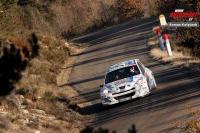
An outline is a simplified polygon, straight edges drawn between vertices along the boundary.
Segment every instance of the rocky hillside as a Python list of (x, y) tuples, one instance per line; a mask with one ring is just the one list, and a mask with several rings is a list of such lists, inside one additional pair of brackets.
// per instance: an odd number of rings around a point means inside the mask
[(132, 0), (76, 0), (1, 0), (0, 3), (0, 74), (0, 132), (29, 133), (34, 133), (45, 132), (52, 133), (57, 132), (62, 133), (71, 132), (76, 133), (85, 128), (90, 122), (94, 116), (81, 115), (81, 109), (89, 104), (75, 91), (71, 87), (66, 85), (71, 70), (77, 54), (86, 49), (90, 45), (86, 44), (77, 44), (67, 41), (68, 38), (76, 35), (105, 28), (105, 27), (131, 21), (143, 17), (143, 3)]
[(26, 0), (1, 0), (0, 5), (0, 29), (4, 32), (0, 34), (0, 38), (4, 39), (8, 36), (17, 37), (23, 39), (31, 32), (36, 31), (42, 31), (57, 37), (70, 37), (79, 34), (100, 29), (104, 28), (108, 26), (117, 24), (137, 19), (143, 17), (143, 3), (132, 0), (85, 0), (80, 1), (80, 0)]
[[(78, 95), (79, 94), (70, 87), (66, 85), (62, 87), (59, 86), (67, 83), (69, 74), (76, 57), (76, 54), (81, 52), (88, 46), (81, 44), (77, 45), (72, 43), (68, 43), (63, 40), (59, 40), (53, 37), (49, 38), (45, 36), (37, 34), (41, 37), (37, 44), (39, 47), (39, 55), (34, 58), (26, 57), (22, 50), (20, 49), (22, 44), (19, 41), (15, 40), (17, 47), (16, 47), (20, 52), (20, 56), (23, 60), (28, 62), (25, 70), (23, 70), (21, 74), (19, 72), (20, 80), (15, 78), (11, 78), (8, 80), (19, 81), (15, 83), (11, 82), (15, 87), (8, 95), (4, 95), (6, 94), (1, 92), (6, 89), (6, 93), (8, 88), (1, 88), (0, 113), (0, 132), (6, 132), (8, 131), (17, 133), (48, 132), (58, 132), (62, 133), (69, 132), (78, 132), (83, 129), (88, 125), (91, 119), (91, 116), (84, 116), (80, 115), (81, 107), (86, 106), (87, 103), (80, 105), (78, 105), (76, 99), (80, 100), (84, 103), (84, 99)], [(10, 44), (12, 47), (13, 40), (6, 40), (8, 41), (1, 44), (5, 47), (3, 48), (8, 47), (8, 55), (3, 54), (1, 59), (1, 68), (5, 65), (7, 66), (12, 63), (5, 64), (5, 60), (3, 57), (10, 57), (11, 55), (12, 48), (9, 48)], [(13, 71), (10, 67), (6, 70)], [(5, 78), (4, 74), (0, 79)], [(1, 85), (6, 83), (1, 83)]]

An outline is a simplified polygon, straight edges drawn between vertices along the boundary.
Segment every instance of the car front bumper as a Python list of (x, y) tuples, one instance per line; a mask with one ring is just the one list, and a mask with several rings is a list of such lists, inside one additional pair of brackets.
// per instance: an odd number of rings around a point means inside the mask
[(139, 97), (143, 97), (149, 94), (150, 93), (149, 88), (147, 88), (145, 89), (139, 86), (137, 87), (131, 89), (131, 90), (124, 92), (116, 94), (112, 94), (102, 95), (101, 96), (102, 105), (105, 106), (111, 105), (126, 101), (134, 99)]

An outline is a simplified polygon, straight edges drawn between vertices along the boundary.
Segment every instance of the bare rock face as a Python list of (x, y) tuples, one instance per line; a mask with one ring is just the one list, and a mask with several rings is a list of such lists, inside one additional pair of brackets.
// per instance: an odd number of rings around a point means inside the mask
[(33, 133), (40, 133), (40, 131), (38, 130)]
[(24, 96), (22, 95), (18, 96), (22, 99), (24, 99)]
[(23, 110), (23, 114), (29, 114), (29, 111), (27, 110)]
[(0, 112), (0, 114), (5, 116), (6, 114), (7, 116), (8, 112)]
[(20, 105), (20, 109), (23, 109), (27, 107), (26, 105)]

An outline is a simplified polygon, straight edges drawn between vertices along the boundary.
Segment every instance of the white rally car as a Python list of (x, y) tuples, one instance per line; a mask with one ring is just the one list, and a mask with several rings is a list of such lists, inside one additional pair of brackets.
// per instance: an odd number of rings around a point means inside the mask
[(152, 71), (143, 65), (139, 60), (140, 59), (134, 59), (128, 61), (122, 62), (118, 64), (116, 64), (110, 67), (106, 73), (105, 78), (104, 85), (100, 85), (100, 87), (102, 87), (100, 91), (100, 95), (103, 107), (104, 106), (106, 106), (129, 100), (140, 97), (142, 97), (146, 96), (150, 94), (152, 89), (156, 89), (157, 85), (154, 77)]

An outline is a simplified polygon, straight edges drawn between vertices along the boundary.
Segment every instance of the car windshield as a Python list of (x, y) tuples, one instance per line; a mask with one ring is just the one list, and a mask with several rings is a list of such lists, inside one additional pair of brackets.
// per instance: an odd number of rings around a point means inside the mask
[(140, 74), (140, 72), (137, 66), (137, 65), (134, 66), (126, 67), (112, 71), (112, 72), (107, 73), (105, 81), (105, 84), (118, 80), (132, 76)]

